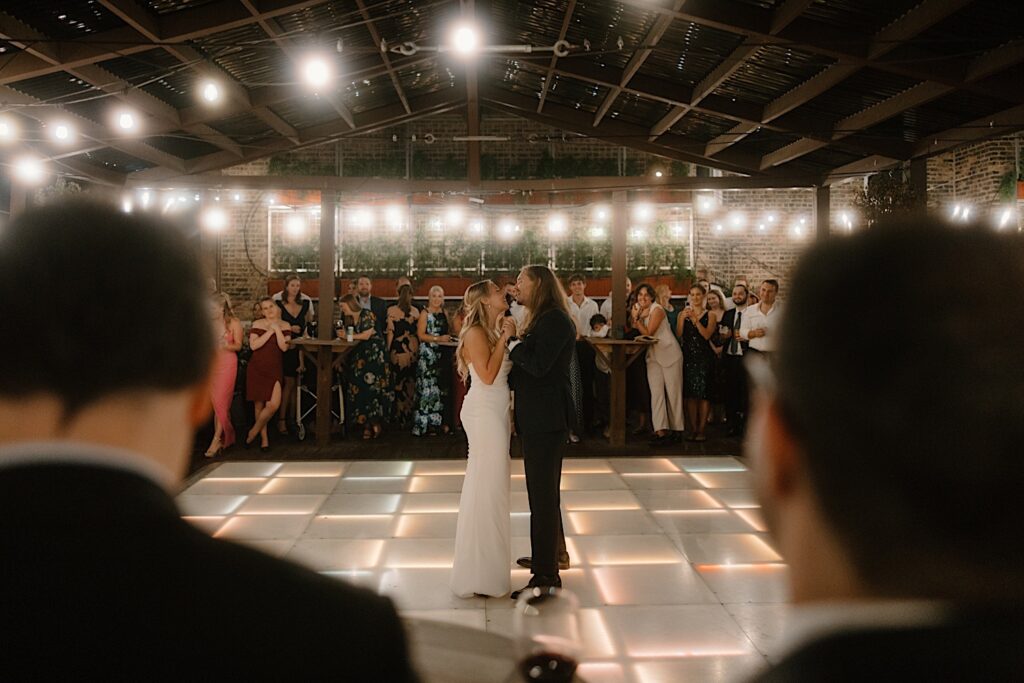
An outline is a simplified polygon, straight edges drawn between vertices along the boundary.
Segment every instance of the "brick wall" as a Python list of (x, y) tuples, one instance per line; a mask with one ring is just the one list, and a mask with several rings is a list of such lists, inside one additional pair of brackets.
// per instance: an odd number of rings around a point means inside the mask
[(1012, 206), (1014, 202), (999, 197), (1000, 184), (1006, 174), (1013, 171), (1021, 139), (1019, 134), (967, 145), (929, 159), (927, 168), (928, 190), (928, 205), (930, 209), (946, 213), (956, 204), (971, 206), (981, 220), (987, 220), (1000, 211), (1000, 207)]

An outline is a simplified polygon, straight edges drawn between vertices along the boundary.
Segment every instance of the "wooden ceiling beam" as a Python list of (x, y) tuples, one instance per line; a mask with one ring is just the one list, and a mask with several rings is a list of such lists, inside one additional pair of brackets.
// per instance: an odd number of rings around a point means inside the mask
[[(408, 115), (412, 113), (405, 93), (397, 74), (391, 63), (389, 55), (386, 50), (381, 50), (380, 56), (384, 66), (391, 80), (396, 93), (403, 105)], [(355, 0), (357, 7), (370, 35), (374, 45), (378, 46), (382, 46), (382, 39), (366, 7), (364, 0)]]
[[(551, 83), (555, 75), (555, 70), (558, 60), (558, 55), (553, 53), (545, 76), (542, 82), (542, 87), (537, 108), (539, 114), (542, 110), (550, 89)], [(559, 41), (564, 41), (576, 6), (576, 0), (568, 0), (559, 34)]]

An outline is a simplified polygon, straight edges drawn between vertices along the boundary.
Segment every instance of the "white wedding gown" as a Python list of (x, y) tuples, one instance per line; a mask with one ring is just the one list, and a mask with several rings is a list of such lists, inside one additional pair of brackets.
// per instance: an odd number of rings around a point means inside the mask
[(509, 593), (511, 576), (510, 515), (510, 416), (511, 398), (507, 378), (512, 365), (506, 357), (493, 383), (488, 385), (481, 381), (471, 363), (469, 367), (471, 383), (461, 411), (461, 420), (468, 439), (468, 464), (461, 494), (456, 534), (454, 560), (450, 583), (451, 590), (461, 598), (477, 594), (499, 597)]

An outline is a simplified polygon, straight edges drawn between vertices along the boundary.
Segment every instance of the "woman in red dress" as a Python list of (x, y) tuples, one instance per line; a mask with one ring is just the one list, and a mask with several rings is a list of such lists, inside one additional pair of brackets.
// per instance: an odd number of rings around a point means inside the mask
[(281, 319), (280, 309), (270, 296), (260, 299), (259, 306), (264, 317), (253, 322), (249, 335), (249, 343), (253, 353), (247, 367), (246, 398), (255, 404), (255, 422), (246, 439), (245, 446), (250, 445), (259, 435), (261, 439), (261, 451), (269, 451), (269, 440), (266, 427), (280, 406), (283, 369), (283, 354), (288, 348), (288, 339), (291, 334), (290, 325)]
[(231, 446), (235, 441), (235, 433), (230, 417), (230, 409), (236, 381), (238, 359), (237, 352), (241, 349), (243, 337), (242, 327), (238, 318), (234, 316), (229, 297), (223, 293), (216, 293), (213, 298), (213, 319), (219, 345), (219, 350), (215, 361), (211, 384), (211, 399), (214, 411), (215, 430), (211, 444), (205, 453), (206, 457), (214, 457), (222, 450)]

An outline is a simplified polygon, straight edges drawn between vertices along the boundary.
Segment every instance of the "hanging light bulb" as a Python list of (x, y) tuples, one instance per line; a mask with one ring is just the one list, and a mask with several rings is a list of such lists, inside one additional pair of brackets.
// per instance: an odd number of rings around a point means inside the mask
[(18, 136), (18, 129), (12, 117), (0, 115), (0, 143), (6, 143), (16, 140)]
[(462, 23), (455, 26), (451, 35), (451, 49), (458, 55), (465, 58), (473, 56), (479, 51), (480, 45), (480, 30), (475, 26), (468, 23)]
[(210, 80), (206, 80), (202, 82), (199, 90), (202, 101), (209, 104), (214, 104), (220, 101), (222, 94), (221, 87), (216, 81)]
[(63, 121), (58, 121), (48, 126), (51, 138), (60, 144), (69, 144), (74, 140), (75, 134), (74, 128), (70, 123)]
[(311, 87), (318, 90), (321, 89), (329, 83), (332, 77), (332, 70), (329, 61), (324, 57), (320, 55), (309, 55), (301, 65), (301, 70), (302, 80)]

